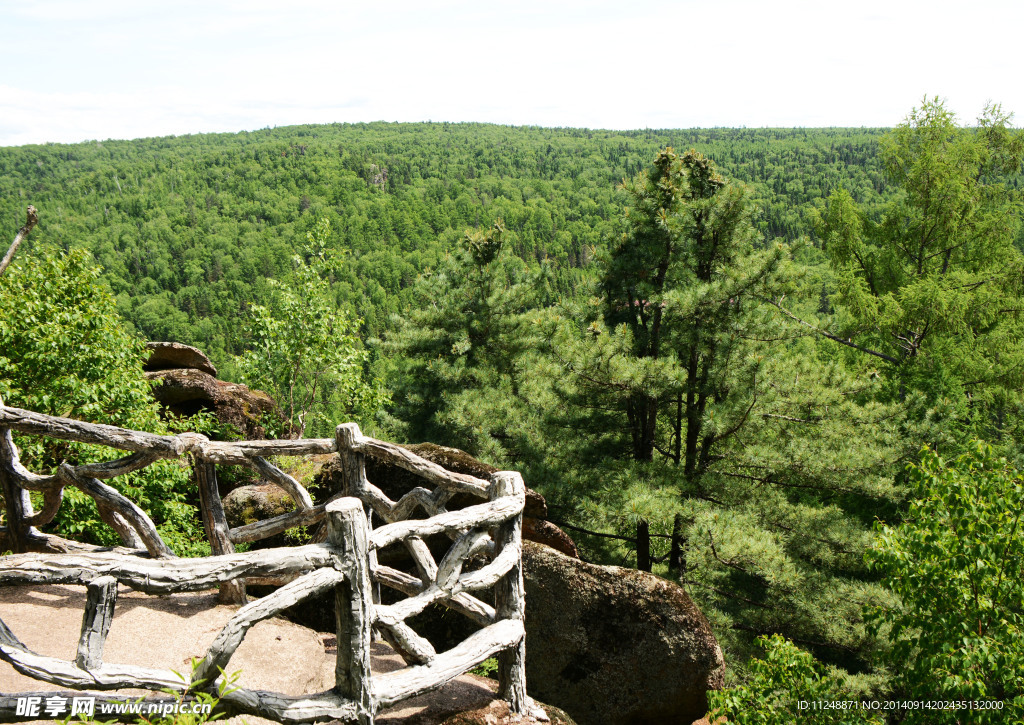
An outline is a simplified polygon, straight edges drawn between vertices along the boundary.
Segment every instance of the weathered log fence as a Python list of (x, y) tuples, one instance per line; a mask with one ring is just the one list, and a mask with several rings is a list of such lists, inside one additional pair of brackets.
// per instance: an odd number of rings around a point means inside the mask
[[(499, 694), (520, 714), (528, 709), (524, 670), (525, 643), (521, 535), (525, 488), (519, 473), (499, 471), (489, 481), (451, 472), (398, 446), (363, 436), (355, 424), (339, 425), (335, 439), (214, 442), (194, 433), (164, 436), (38, 414), (0, 405), (0, 475), (6, 510), (4, 535), (14, 554), (0, 558), (0, 585), (77, 584), (88, 587), (77, 657), (73, 663), (31, 652), (0, 620), (0, 657), (21, 673), (54, 685), (103, 691), (128, 688), (187, 692), (216, 690), (231, 657), (250, 627), (315, 594), (334, 589), (338, 647), (335, 688), (316, 695), (291, 696), (239, 688), (221, 700), (229, 710), (294, 723), (330, 718), (370, 724), (378, 710), (440, 686), (492, 656), (499, 657)], [(220, 588), (221, 599), (243, 604), (218, 635), (187, 682), (171, 671), (102, 662), (103, 648), (114, 614), (118, 583), (152, 595)], [(145, 512), (103, 480), (147, 467), (159, 459), (192, 457), (204, 523), (214, 556), (194, 559), (177, 559)], [(296, 511), (231, 529), (225, 519), (216, 478), (217, 465), (248, 465), (287, 492), (296, 504)], [(102, 518), (119, 532), (127, 548), (101, 550), (43, 534), (37, 529), (55, 518), (66, 486), (75, 486), (96, 500)], [(115, 461), (74, 466), (64, 463), (51, 476), (32, 473), (21, 464), (11, 431), (100, 445), (131, 453)], [(336, 452), (341, 461), (347, 495), (316, 506), (302, 485), (267, 459), (272, 456), (298, 456)], [(482, 627), (452, 649), (439, 653), (406, 622), (435, 602), (461, 613)], [(365, 476), (364, 456), (369, 454), (420, 475), (426, 483), (393, 502)], [(262, 539), (293, 527), (323, 522), (323, 542), (235, 554), (234, 544)], [(370, 667), (370, 641), (374, 629), (406, 660), (406, 668), (377, 674)], [(406, 549), (416, 564), (415, 574), (378, 564), (377, 553), (392, 546)], [(245, 581), (287, 582), (272, 594), (246, 604)], [(453, 543), (438, 563), (424, 539), (445, 533)], [(483, 502), (450, 512), (445, 506), (456, 493), (471, 493)], [(405, 596), (392, 605), (375, 601), (376, 586), (384, 585)], [(42, 508), (35, 512), (28, 491), (42, 493)], [(493, 605), (473, 594), (493, 589)], [(86, 691), (98, 701), (124, 699)], [(372, 529), (374, 515), (386, 523)], [(428, 518), (410, 518), (420, 508)]]

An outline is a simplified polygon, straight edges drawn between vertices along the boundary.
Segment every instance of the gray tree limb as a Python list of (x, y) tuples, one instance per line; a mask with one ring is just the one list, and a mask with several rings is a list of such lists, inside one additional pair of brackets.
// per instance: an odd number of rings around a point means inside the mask
[(19, 229), (12, 244), (9, 248), (0, 264), (0, 275), (4, 272), (11, 262), (17, 249), (22, 242), (30, 233), (38, 221), (38, 215), (34, 206), (29, 205), (26, 210), (26, 224)]

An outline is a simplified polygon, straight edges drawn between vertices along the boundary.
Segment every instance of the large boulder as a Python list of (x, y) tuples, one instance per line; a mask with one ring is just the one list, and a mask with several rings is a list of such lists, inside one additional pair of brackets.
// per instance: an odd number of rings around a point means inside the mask
[(263, 484), (245, 485), (235, 488), (223, 498), (223, 506), (226, 519), (230, 527), (234, 528), (288, 513), (295, 509), (295, 503), (284, 490), (274, 483), (261, 483)]
[[(229, 527), (235, 528), (288, 513), (295, 510), (295, 503), (287, 493), (275, 483), (262, 483), (241, 485), (231, 489), (223, 498), (223, 509)], [(252, 543), (254, 549), (272, 548), (296, 543), (295, 539), (289, 536), (290, 532), (283, 532)]]
[(220, 423), (234, 427), (243, 438), (250, 440), (267, 437), (263, 421), (268, 416), (278, 421), (284, 420), (279, 409), (271, 397), (262, 391), (250, 389), (244, 385), (218, 380), (210, 374), (201, 370), (188, 368), (149, 371), (144, 374), (154, 384), (153, 396), (165, 409), (176, 415), (192, 415), (202, 410), (210, 410)]
[(176, 408), (186, 408), (191, 402), (196, 410), (211, 407), (220, 402), (222, 397), (217, 379), (208, 373), (196, 369), (182, 368), (145, 372), (146, 377), (153, 383), (153, 393), (156, 400), (163, 406), (177, 413)]
[(722, 653), (706, 619), (680, 586), (651, 574), (630, 569), (587, 564), (543, 546), (526, 543), (523, 560), (526, 591), (527, 679), (529, 694), (567, 711), (580, 725), (660, 725), (664, 723), (690, 723), (707, 713), (706, 691), (723, 687), (724, 667)]
[(154, 342), (147, 342), (149, 356), (142, 367), (146, 371), (155, 371), (171, 369), (193, 369), (202, 371), (216, 378), (217, 371), (212, 362), (202, 351), (197, 348), (176, 342)]
[[(524, 514), (522, 536), (525, 541), (531, 541), (547, 546), (568, 556), (578, 559), (579, 555), (576, 544), (568, 534), (556, 525), (546, 519), (546, 501), (545, 503), (544, 514), (540, 516), (528, 516)], [(528, 489), (528, 494), (533, 491)], [(529, 499), (526, 506), (529, 507)]]

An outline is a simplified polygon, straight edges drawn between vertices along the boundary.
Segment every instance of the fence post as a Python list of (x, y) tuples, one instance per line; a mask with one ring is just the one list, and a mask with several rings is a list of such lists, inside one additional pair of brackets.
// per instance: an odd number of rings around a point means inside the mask
[(31, 505), (28, 492), (16, 484), (13, 464), (16, 454), (11, 431), (3, 427), (0, 431), (0, 481), (6, 512), (5, 522), (6, 526), (7, 542), (6, 546), (14, 553), (25, 553), (28, 549), (27, 543), (30, 529), (26, 519), (31, 513)]
[[(336, 446), (341, 464), (343, 481), (344, 485), (343, 490), (344, 495), (364, 499), (366, 487), (368, 481), (365, 469), (365, 455), (355, 450), (355, 444), (362, 435), (357, 423), (352, 422), (338, 425), (336, 429)], [(364, 510), (369, 531), (373, 529), (373, 510), (364, 500)], [(380, 591), (379, 584), (372, 584), (373, 604), (380, 604)], [(369, 555), (370, 567), (377, 567), (377, 553), (374, 549)]]
[(339, 560), (335, 564), (346, 573), (346, 579), (335, 588), (336, 629), (337, 635), (336, 688), (339, 694), (357, 704), (359, 725), (372, 725), (375, 707), (372, 689), (370, 658), (371, 631), (373, 619), (369, 565), (369, 549), (367, 523), (362, 504), (357, 498), (345, 497), (327, 504), (327, 541)]
[[(225, 516), (217, 482), (216, 466), (197, 457), (193, 460), (193, 471), (200, 496), (200, 508), (203, 522), (213, 555), (221, 555), (234, 553), (234, 548), (229, 536), (229, 527)], [(245, 579), (221, 583), (217, 601), (229, 604), (246, 604)]]
[(366, 476), (365, 469), (365, 460), (363, 454), (354, 450), (355, 443), (361, 436), (361, 431), (356, 423), (347, 423), (336, 426), (336, 444), (338, 453), (342, 466), (342, 474), (345, 496), (358, 497), (365, 487)]
[[(494, 587), (496, 615), (497, 620), (515, 619), (523, 623), (525, 632), (525, 603), (521, 548), (522, 512), (514, 518), (498, 527), (495, 538), (495, 556), (510, 546), (520, 550), (519, 561)], [(525, 714), (529, 706), (526, 691), (525, 658), (525, 634), (518, 644), (499, 653), (499, 684), (498, 695), (509, 703), (510, 712)], [(520, 473), (503, 471), (491, 475), (491, 500), (511, 495), (525, 497), (525, 486)]]

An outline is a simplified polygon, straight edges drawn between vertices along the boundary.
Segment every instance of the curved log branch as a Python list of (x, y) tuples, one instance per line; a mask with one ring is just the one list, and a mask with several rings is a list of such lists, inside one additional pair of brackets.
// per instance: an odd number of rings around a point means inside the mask
[(472, 634), (460, 644), (435, 658), (429, 664), (417, 666), (379, 675), (375, 678), (377, 685), (376, 701), (379, 707), (387, 707), (404, 699), (427, 692), (440, 687), (482, 661), (521, 641), (524, 636), (523, 622), (515, 620), (504, 620)]
[(425, 639), (404, 623), (395, 623), (389, 624), (381, 623), (374, 626), (408, 664), (427, 664), (436, 657), (436, 651), (429, 641)]
[(281, 440), (263, 440), (226, 442), (206, 441), (196, 453), (204, 460), (211, 463), (237, 465), (249, 465), (252, 456), (265, 457), (278, 455), (291, 456), (310, 455), (332, 453), (337, 450), (333, 439), (283, 439)]
[(296, 696), (288, 696), (280, 693), (240, 688), (229, 692), (220, 698), (222, 703), (227, 703), (238, 712), (275, 720), (279, 722), (306, 723), (338, 720), (346, 723), (369, 722), (361, 718), (360, 710), (353, 701), (338, 695), (331, 690), (314, 695)]
[(75, 467), (76, 473), (81, 476), (88, 476), (100, 479), (106, 479), (127, 474), (146, 467), (159, 460), (159, 456), (154, 455), (147, 452), (137, 452), (125, 457), (110, 461), (83, 465)]
[(424, 538), (431, 535), (466, 530), (474, 527), (495, 526), (521, 514), (525, 503), (525, 496), (505, 496), (488, 503), (479, 504), (443, 514), (424, 520), (411, 520), (387, 524), (370, 533), (370, 547), (379, 549), (410, 536)]
[(102, 690), (110, 690), (128, 688), (138, 688), (159, 690), (172, 689), (181, 693), (188, 685), (173, 671), (127, 665), (104, 665), (86, 670), (62, 659), (36, 654), (15, 639), (12, 643), (10, 631), (4, 624), (0, 633), (0, 658), (13, 666), (15, 670), (26, 676), (53, 684), (75, 688), (91, 687)]
[(63, 500), (64, 486), (49, 488), (43, 492), (43, 508), (32, 515), (26, 522), (29, 526), (36, 527), (40, 527), (49, 523), (55, 518), (58, 511)]
[(160, 458), (177, 458), (185, 452), (185, 443), (177, 437), (164, 436), (107, 425), (88, 423), (72, 419), (45, 415), (12, 407), (0, 406), (0, 425), (16, 431), (66, 440), (103, 445), (122, 450), (148, 452)]
[(399, 499), (386, 519), (389, 523), (402, 520), (408, 519), (418, 505), (430, 516), (438, 514), (437, 493), (446, 494), (445, 489), (439, 488), (436, 492), (422, 487), (416, 487), (409, 491)]
[(407, 538), (403, 542), (413, 559), (424, 586), (428, 586), (434, 583), (437, 578), (438, 566), (425, 542), (420, 538), (415, 536)]
[[(153, 522), (143, 510), (113, 488), (94, 478), (79, 476), (73, 467), (67, 464), (62, 464), (58, 469), (58, 476), (69, 484), (73, 484), (95, 499), (103, 514), (104, 505), (125, 519), (138, 534), (150, 555), (159, 558), (172, 558), (176, 556), (160, 537)], [(117, 529), (121, 527), (111, 524)]]
[(486, 549), (486, 542), (489, 538), (488, 532), (474, 529), (461, 536), (451, 547), (439, 563), (435, 580), (440, 589), (450, 590), (454, 587), (461, 573), (467, 558), (471, 556), (473, 551), (482, 548)]
[(218, 634), (200, 665), (193, 671), (192, 682), (207, 681), (215, 678), (218, 670), (223, 670), (250, 628), (255, 624), (276, 615), (282, 610), (342, 582), (345, 578), (343, 573), (334, 569), (325, 567), (305, 575), (264, 598), (252, 602), (240, 608)]
[(452, 472), (435, 463), (428, 461), (397, 445), (367, 437), (360, 437), (352, 447), (356, 450), (371, 455), (380, 460), (393, 464), (422, 477), (433, 483), (452, 490), (470, 493), (485, 499), (488, 495), (489, 484), (483, 480), (472, 476)]
[(145, 543), (134, 528), (119, 512), (112, 509), (102, 501), (95, 500), (100, 519), (109, 526), (120, 536), (122, 545), (130, 549), (147, 549)]
[(294, 511), (271, 518), (258, 521), (231, 529), (228, 532), (230, 540), (233, 544), (256, 541), (272, 536), (297, 526), (309, 526), (323, 521), (326, 515), (326, 504), (321, 504), (305, 510)]
[[(481, 626), (486, 626), (496, 621), (494, 608), (466, 592), (454, 594), (451, 598), (438, 602), (444, 606), (465, 616)], [(408, 596), (414, 596), (426, 590), (428, 586), (411, 575), (385, 566), (379, 566), (374, 572), (374, 580)]]
[(252, 455), (249, 460), (252, 464), (261, 474), (281, 488), (290, 496), (299, 510), (307, 510), (313, 508), (313, 502), (307, 490), (294, 478), (261, 457)]
[(44, 491), (53, 488), (63, 488), (63, 484), (57, 476), (45, 476), (33, 473), (24, 467), (20, 461), (19, 451), (13, 441), (13, 437), (10, 429), (5, 428), (0, 431), (0, 459), (6, 460), (9, 466), (8, 472), (13, 475), (15, 483), (22, 488), (28, 490)]
[(326, 545), (312, 544), (306, 546), (259, 550), (245, 553), (192, 559), (149, 559), (110, 553), (76, 554), (19, 554), (0, 558), (0, 585), (37, 584), (87, 584), (100, 577), (108, 575), (136, 590), (152, 594), (208, 590), (217, 587), (220, 583), (246, 576), (267, 577), (307, 572), (319, 567), (331, 566), (333, 562), (332, 549)]

